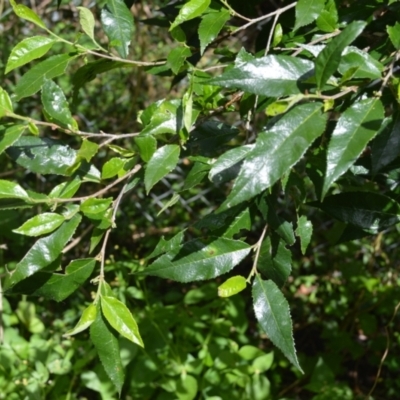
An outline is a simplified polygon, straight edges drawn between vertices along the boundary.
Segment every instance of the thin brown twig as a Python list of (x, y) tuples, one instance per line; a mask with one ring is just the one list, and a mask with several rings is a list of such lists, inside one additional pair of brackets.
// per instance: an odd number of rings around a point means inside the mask
[[(336, 31), (323, 35), (320, 37), (308, 43), (308, 45), (313, 45), (321, 42), (332, 37), (334, 37), (340, 34), (341, 32), (340, 30), (336, 30)], [(307, 50), (303, 48), (300, 48), (293, 52), (292, 56), (295, 57), (299, 54), (304, 50)]]
[(93, 225), (89, 225), (82, 233), (80, 236), (76, 238), (65, 247), (62, 251), (63, 254), (67, 253), (69, 251), (74, 247), (79, 244), (84, 237), (93, 229)]
[(167, 61), (157, 61), (153, 62), (139, 61), (125, 59), (112, 55), (108, 55), (104, 54), (91, 50), (89, 50), (85, 48), (85, 52), (88, 54), (94, 55), (98, 57), (109, 59), (115, 61), (121, 62), (127, 64), (131, 64), (139, 66), (144, 66), (144, 67), (148, 66), (152, 66), (165, 65)]
[(378, 95), (382, 95), (383, 90), (387, 85), (389, 80), (393, 75), (394, 68), (394, 64), (398, 61), (400, 51), (399, 53), (399, 51), (395, 53), (394, 57), (389, 66), (388, 71), (383, 80), (380, 88), (378, 92)]

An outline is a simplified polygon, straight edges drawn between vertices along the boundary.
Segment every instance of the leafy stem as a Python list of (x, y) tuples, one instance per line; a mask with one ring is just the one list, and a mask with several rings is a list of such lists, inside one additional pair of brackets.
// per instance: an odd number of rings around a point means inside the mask
[(255, 250), (255, 254), (252, 268), (246, 280), (248, 284), (249, 283), (251, 282), (251, 278), (258, 273), (257, 268), (259, 258), (262, 245), (263, 242), (268, 229), (268, 224), (266, 224), (261, 234), (259, 239), (255, 245), (253, 245), (253, 250)]

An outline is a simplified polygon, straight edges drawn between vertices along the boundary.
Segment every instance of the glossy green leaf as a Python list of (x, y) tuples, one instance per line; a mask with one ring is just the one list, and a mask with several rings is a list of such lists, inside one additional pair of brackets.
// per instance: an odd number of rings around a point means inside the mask
[(170, 172), (175, 168), (179, 160), (180, 148), (178, 145), (165, 145), (157, 150), (153, 155), (147, 165), (145, 172), (144, 181), (147, 194), (154, 185), (158, 182)]
[(238, 293), (239, 293), (245, 289), (247, 285), (246, 279), (242, 276), (238, 275), (227, 279), (225, 282), (218, 287), (218, 296), (221, 297), (230, 297)]
[(126, 160), (118, 157), (113, 157), (104, 164), (102, 168), (102, 179), (108, 179), (113, 177), (118, 174), (118, 172), (122, 169), (125, 164)]
[(144, 347), (143, 341), (140, 335), (138, 327), (136, 322), (128, 308), (120, 301), (114, 297), (102, 296), (101, 299), (101, 305), (102, 311), (105, 317), (111, 326), (118, 332), (129, 340), (138, 345)]
[(15, 46), (12, 50), (7, 62), (5, 74), (13, 70), (18, 67), (25, 65), (31, 61), (39, 58), (46, 54), (51, 48), (55, 42), (53, 38), (42, 36), (33, 36), (23, 40)]
[(334, 130), (328, 147), (327, 158), (327, 167), (322, 192), (323, 198), (332, 184), (334, 182), (353, 165), (368, 143), (377, 133), (384, 117), (384, 110), (381, 101), (375, 98), (371, 98), (357, 102), (344, 111), (340, 117)]
[(259, 134), (254, 149), (248, 153), (230, 194), (220, 209), (228, 208), (252, 198), (271, 186), (289, 170), (302, 156), (315, 139), (323, 133), (326, 123), (326, 116), (321, 113), (321, 106), (317, 103), (310, 103), (300, 105), (292, 109), (276, 122), (268, 131)]
[(223, 236), (227, 238), (231, 238), (245, 230), (249, 231), (250, 230), (252, 225), (252, 221), (249, 208), (245, 208), (244, 210), (237, 215), (235, 217), (223, 231)]
[(94, 36), (95, 20), (93, 14), (88, 8), (84, 7), (76, 7), (79, 11), (79, 20), (83, 31), (95, 42)]
[(62, 335), (67, 337), (75, 335), (85, 330), (90, 327), (91, 324), (95, 321), (97, 314), (97, 307), (93, 303), (83, 310), (81, 317), (76, 325), (73, 329), (66, 332), (66, 333)]
[(270, 280), (262, 280), (258, 274), (253, 282), (253, 304), (256, 317), (262, 328), (266, 333), (271, 341), (279, 348), (288, 359), (299, 371), (303, 372), (298, 362), (294, 345), (292, 322), (288, 303), (282, 293), (274, 282)]
[(313, 229), (312, 223), (308, 220), (306, 216), (302, 216), (298, 219), (297, 223), (296, 234), (300, 239), (301, 249), (302, 254), (304, 255), (308, 246), (310, 243), (312, 235)]
[(264, 57), (255, 59), (251, 61), (238, 64), (221, 75), (204, 83), (229, 88), (237, 88), (249, 93), (271, 97), (278, 97), (301, 93), (300, 86), (302, 80), (310, 76), (314, 64), (309, 60), (280, 55), (269, 55)]
[(366, 23), (362, 21), (354, 21), (347, 26), (340, 34), (332, 39), (324, 49), (320, 52), (315, 61), (315, 72), (316, 82), (319, 89), (323, 87), (328, 80), (335, 72), (339, 66), (343, 50), (349, 45), (358, 37), (365, 27)]
[(222, 9), (217, 12), (212, 12), (207, 14), (203, 16), (199, 26), (198, 33), (200, 41), (200, 51), (202, 55), (206, 48), (218, 35), (224, 26), (227, 21), (231, 18), (230, 12), (226, 9)]
[(267, 279), (272, 279), (278, 287), (282, 287), (285, 283), (291, 272), (291, 251), (287, 249), (284, 242), (276, 234), (271, 237), (267, 237), (262, 244), (259, 256), (257, 267)]
[(152, 136), (140, 136), (135, 138), (135, 142), (139, 149), (139, 153), (141, 157), (144, 162), (149, 162), (151, 158), (157, 149), (157, 140)]
[(398, 50), (400, 49), (400, 23), (396, 22), (394, 26), (387, 26), (387, 31), (390, 39), (394, 47)]
[(10, 0), (10, 2), (16, 15), (21, 18), (29, 21), (44, 29), (46, 29), (46, 27), (44, 23), (34, 11), (24, 5), (20, 4), (17, 4), (14, 0)]
[(51, 80), (45, 79), (44, 83), (42, 87), (42, 93), (41, 97), (44, 110), (46, 112), (45, 114), (49, 122), (53, 122), (61, 126), (72, 130), (77, 129), (77, 123), (73, 118), (69, 108), (69, 105), (63, 92), (61, 88), (55, 83)]
[(320, 15), (324, 9), (325, 4), (325, 0), (299, 0), (296, 5), (295, 13), (296, 13), (295, 27), (293, 28), (296, 30), (301, 27), (309, 24), (316, 20)]
[(125, 377), (124, 374), (124, 368), (122, 364), (120, 353), (120, 349), (117, 334), (105, 319), (101, 311), (99, 306), (98, 306), (96, 318), (90, 326), (90, 337), (96, 349), (101, 362), (108, 376), (120, 394), (121, 392)]
[(46, 267), (56, 260), (65, 246), (69, 241), (74, 233), (81, 220), (81, 216), (77, 214), (69, 220), (65, 222), (54, 232), (48, 236), (40, 239), (36, 242), (17, 265), (15, 269), (7, 278), (5, 282), (5, 289), (9, 288), (26, 278)]
[(4, 152), (5, 150), (11, 146), (19, 139), (26, 128), (26, 125), (10, 124), (6, 124), (8, 125), (4, 125), (0, 126), (0, 154)]
[(86, 216), (90, 218), (97, 219), (101, 219), (103, 216), (106, 210), (108, 210), (113, 200), (112, 198), (99, 199), (95, 198), (89, 198), (82, 203), (80, 207), (81, 212)]
[(193, 19), (202, 15), (207, 9), (211, 2), (211, 0), (190, 0), (184, 4), (179, 11), (179, 14), (171, 25), (169, 31), (173, 30), (177, 26), (189, 20)]
[(372, 170), (373, 176), (377, 173), (384, 167), (391, 163), (400, 153), (400, 115), (396, 115), (394, 121), (390, 118), (384, 120), (375, 139), (374, 140), (371, 147), (371, 156)]
[(191, 56), (191, 52), (189, 48), (185, 46), (179, 46), (170, 51), (167, 57), (167, 62), (169, 67), (170, 67), (174, 74), (178, 74), (186, 59), (187, 58)]
[(333, 217), (339, 220), (359, 228), (366, 230), (370, 233), (377, 233), (399, 222), (400, 220), (400, 204), (390, 198), (380, 194), (369, 192), (346, 192), (326, 197), (322, 203), (310, 203), (311, 206), (317, 207), (324, 211)]
[(0, 118), (4, 117), (2, 116), (6, 116), (10, 113), (13, 113), (13, 108), (11, 100), (8, 94), (5, 90), (0, 87)]
[(0, 180), (0, 198), (3, 199), (24, 199), (28, 200), (29, 199), (29, 195), (28, 194), (21, 186), (16, 183), (10, 181), (4, 180)]
[(32, 95), (39, 91), (46, 79), (52, 79), (63, 74), (65, 71), (70, 61), (77, 56), (74, 54), (62, 54), (58, 55), (52, 56), (40, 62), (26, 72), (19, 80), (14, 90), (17, 101), (21, 99)]
[(65, 219), (62, 215), (55, 213), (43, 213), (31, 218), (18, 228), (13, 230), (13, 232), (28, 236), (36, 237), (45, 234), (52, 232), (56, 229), (63, 223)]
[[(74, 165), (77, 152), (73, 149), (58, 140), (54, 140), (47, 138), (43, 138), (29, 136), (22, 137), (7, 149), (8, 156), (21, 166), (35, 173), (45, 174), (70, 175), (70, 167)], [(92, 165), (82, 164), (78, 169), (76, 173), (80, 175), (85, 180), (100, 181), (100, 172)]]
[(341, 74), (343, 74), (352, 68), (357, 68), (353, 76), (354, 78), (369, 79), (380, 79), (384, 68), (383, 64), (376, 60), (366, 52), (352, 46), (349, 46), (343, 51), (342, 56), (338, 70)]
[(130, 11), (123, 0), (109, 0), (101, 12), (101, 20), (102, 26), (106, 34), (110, 41), (110, 45), (116, 48), (119, 55), (123, 58), (127, 58), (129, 52), (129, 48), (134, 30), (133, 17)]
[(223, 238), (210, 238), (205, 241), (197, 239), (188, 242), (179, 248), (164, 255), (159, 258), (143, 271), (142, 274), (156, 276), (174, 280), (180, 282), (189, 282), (199, 280), (211, 279), (228, 272), (234, 267), (241, 262), (251, 249), (249, 245), (241, 241), (234, 240)]
[(66, 182), (62, 182), (62, 183), (54, 187), (49, 194), (50, 199), (51, 198), (69, 198), (74, 196), (75, 194), (79, 189), (82, 182), (77, 175), (71, 180)]

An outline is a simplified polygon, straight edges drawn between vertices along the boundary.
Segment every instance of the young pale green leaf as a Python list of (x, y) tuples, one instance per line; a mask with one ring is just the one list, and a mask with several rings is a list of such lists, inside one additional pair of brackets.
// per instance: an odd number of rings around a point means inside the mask
[(74, 233), (81, 220), (81, 215), (77, 214), (69, 220), (65, 222), (54, 232), (48, 236), (38, 240), (26, 254), (22, 260), (17, 265), (15, 269), (7, 278), (5, 282), (5, 289), (9, 288), (46, 267), (56, 260), (65, 246), (69, 241)]
[(220, 11), (209, 13), (203, 16), (199, 26), (198, 33), (200, 41), (200, 50), (201, 54), (203, 54), (207, 46), (216, 38), (231, 16), (229, 11), (225, 8)]
[(56, 213), (43, 213), (31, 218), (18, 228), (13, 230), (13, 232), (24, 235), (29, 236), (35, 237), (52, 232), (60, 226), (66, 219), (61, 215)]
[(129, 52), (129, 48), (134, 30), (133, 16), (123, 0), (109, 0), (101, 11), (101, 20), (102, 26), (110, 42), (110, 46), (115, 47), (119, 55), (123, 58), (127, 58)]
[(56, 41), (52, 38), (47, 37), (43, 36), (33, 36), (23, 40), (15, 46), (12, 50), (7, 62), (5, 74), (11, 71), (18, 67), (25, 65), (31, 61), (39, 58), (46, 54), (51, 48)]
[(46, 79), (51, 79), (61, 75), (64, 73), (70, 61), (77, 56), (74, 54), (62, 54), (53, 56), (37, 64), (26, 72), (19, 80), (14, 90), (17, 102), (21, 99), (32, 95), (39, 91)]
[(97, 314), (97, 307), (93, 303), (83, 310), (81, 317), (76, 325), (73, 329), (66, 332), (63, 336), (66, 337), (72, 336), (77, 334), (85, 330), (90, 327), (91, 324), (95, 321)]
[(29, 196), (27, 192), (19, 185), (13, 182), (5, 180), (0, 180), (0, 199), (19, 199), (28, 200)]
[(296, 58), (282, 55), (268, 55), (268, 56), (237, 64), (231, 69), (225, 72), (221, 75), (203, 83), (230, 88), (237, 88), (249, 93), (271, 97), (278, 97), (302, 93), (299, 87), (302, 80), (307, 78), (311, 73), (313, 69), (313, 64), (310, 60)]
[(271, 186), (289, 170), (302, 156), (315, 139), (323, 133), (326, 123), (326, 116), (322, 114), (320, 103), (309, 103), (300, 105), (292, 109), (281, 118), (266, 132), (259, 134), (254, 149), (248, 153), (230, 194), (221, 207), (221, 210), (235, 205), (252, 198)]
[(20, 4), (16, 4), (15, 0), (11, 0), (10, 2), (16, 15), (21, 18), (29, 21), (44, 29), (46, 29), (46, 27), (44, 23), (34, 11), (24, 5)]
[(130, 158), (135, 155), (135, 152), (129, 148), (122, 147), (114, 144), (108, 144), (107, 147), (123, 157), (128, 158)]
[(266, 333), (271, 341), (279, 348), (288, 359), (299, 371), (303, 372), (297, 358), (294, 344), (292, 322), (288, 303), (282, 293), (274, 282), (270, 280), (262, 280), (258, 274), (253, 282), (253, 304), (256, 317), (262, 328)]
[(296, 13), (295, 27), (293, 28), (296, 30), (301, 27), (309, 24), (316, 20), (320, 15), (324, 9), (325, 5), (325, 0), (299, 0), (296, 5), (295, 13)]
[(354, 41), (360, 34), (366, 26), (366, 22), (362, 21), (355, 21), (351, 23), (323, 49), (318, 55), (315, 61), (315, 70), (316, 82), (319, 89), (321, 89), (339, 66), (341, 59), (341, 55), (344, 49)]
[(154, 185), (158, 182), (170, 172), (175, 168), (179, 160), (180, 148), (178, 145), (165, 145), (157, 150), (153, 155), (147, 165), (145, 172), (144, 181), (147, 194)]
[(173, 30), (174, 28), (182, 23), (200, 16), (206, 11), (210, 4), (212, 0), (190, 0), (184, 4), (180, 10), (178, 15), (174, 21), (171, 25), (169, 31)]
[(252, 248), (247, 244), (241, 241), (214, 237), (204, 241), (197, 239), (188, 242), (182, 246), (160, 257), (148, 267), (140, 274), (156, 276), (181, 282), (189, 282), (193, 281), (211, 279), (228, 272), (243, 260)]
[(292, 268), (291, 265), (291, 251), (287, 249), (284, 242), (276, 234), (271, 237), (267, 237), (262, 244), (259, 256), (257, 267), (265, 277), (274, 281), (277, 286), (282, 287), (285, 283), (290, 274)]
[(170, 67), (174, 74), (178, 74), (186, 59), (186, 58), (191, 56), (191, 52), (189, 48), (185, 46), (179, 46), (170, 51), (167, 57), (167, 62), (169, 67)]
[(371, 139), (377, 134), (384, 117), (384, 109), (380, 100), (375, 98), (371, 98), (356, 103), (349, 107), (341, 116), (334, 130), (328, 147), (327, 158), (327, 167), (322, 192), (322, 199), (333, 183), (353, 165)]
[(140, 156), (145, 163), (149, 162), (151, 158), (157, 149), (157, 140), (152, 136), (140, 136), (135, 138), (135, 142), (138, 147)]
[(322, 203), (310, 203), (310, 205), (321, 209), (333, 217), (339, 220), (374, 234), (396, 224), (400, 221), (400, 204), (390, 198), (380, 194), (369, 192), (346, 192), (326, 197)]
[(85, 138), (82, 142), (81, 146), (77, 153), (77, 159), (83, 159), (87, 161), (89, 163), (94, 156), (95, 156), (99, 149), (99, 145), (86, 139)]
[(384, 167), (391, 163), (400, 153), (400, 115), (398, 114), (394, 121), (390, 118), (385, 119), (382, 124), (377, 135), (372, 144), (371, 149), (371, 154), (372, 172), (374, 176)]
[(10, 113), (13, 113), (13, 108), (11, 100), (8, 94), (5, 90), (0, 87), (0, 118), (4, 117), (2, 116), (6, 116)]
[(79, 20), (83, 31), (95, 42), (94, 35), (95, 20), (93, 14), (88, 8), (84, 7), (76, 7), (79, 11)]
[(118, 173), (123, 167), (125, 165), (126, 159), (121, 158), (117, 157), (113, 157), (104, 164), (102, 168), (102, 173), (101, 178), (104, 179), (108, 179), (113, 177), (118, 174)]
[(283, 36), (283, 32), (282, 25), (279, 23), (278, 23), (275, 28), (274, 33), (272, 40), (271, 47), (273, 48), (277, 46), (282, 40)]
[(77, 123), (72, 117), (67, 100), (61, 88), (55, 83), (51, 80), (45, 79), (44, 83), (41, 89), (42, 93), (41, 98), (44, 110), (45, 110), (47, 119), (51, 122), (53, 122), (63, 127), (70, 129), (77, 129)]
[(311, 221), (308, 220), (306, 216), (302, 215), (298, 220), (297, 223), (296, 234), (300, 239), (301, 247), (301, 251), (303, 255), (304, 255), (309, 244), (311, 240), (313, 228)]
[(10, 124), (6, 125), (0, 126), (0, 154), (4, 152), (7, 148), (11, 146), (19, 139), (26, 128), (26, 125)]
[(125, 377), (124, 374), (124, 370), (121, 359), (118, 339), (115, 331), (108, 323), (103, 316), (99, 305), (98, 305), (96, 318), (90, 326), (90, 336), (99, 356), (101, 362), (108, 376), (120, 394), (121, 392)]
[(393, 45), (396, 49), (396, 50), (400, 50), (400, 23), (396, 22), (397, 23), (393, 26), (387, 26), (387, 31), (390, 39)]
[(221, 297), (230, 297), (238, 293), (239, 293), (245, 289), (247, 285), (246, 279), (242, 276), (238, 275), (227, 279), (225, 282), (218, 287), (218, 296)]
[(128, 308), (120, 301), (114, 297), (105, 296), (101, 296), (101, 306), (103, 314), (107, 320), (110, 325), (118, 332), (129, 340), (138, 345), (144, 347), (143, 341), (140, 335), (138, 326), (136, 322)]

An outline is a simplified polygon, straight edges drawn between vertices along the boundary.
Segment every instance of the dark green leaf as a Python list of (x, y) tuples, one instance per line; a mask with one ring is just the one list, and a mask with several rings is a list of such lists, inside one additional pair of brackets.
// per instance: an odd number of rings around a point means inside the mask
[(238, 275), (227, 279), (225, 282), (218, 287), (218, 296), (223, 297), (230, 297), (242, 291), (246, 288), (247, 284), (246, 279), (242, 276)]
[(259, 134), (254, 149), (248, 153), (230, 194), (220, 209), (228, 208), (252, 198), (271, 186), (280, 178), (302, 157), (304, 153), (317, 137), (321, 135), (325, 128), (326, 122), (326, 116), (321, 113), (321, 106), (317, 103), (311, 103), (298, 106), (292, 109), (281, 118), (266, 132)]
[(100, 305), (98, 305), (96, 318), (90, 326), (90, 336), (99, 356), (101, 362), (108, 376), (120, 394), (121, 392), (125, 377), (120, 354), (120, 349), (116, 332), (112, 328), (105, 319), (100, 309)]
[(130, 45), (134, 29), (133, 20), (133, 16), (123, 0), (108, 0), (101, 12), (101, 18), (102, 26), (106, 34), (110, 41), (110, 46), (115, 47), (119, 55), (123, 58), (127, 58), (129, 51), (129, 45)]
[(7, 278), (5, 282), (5, 289), (9, 288), (26, 278), (34, 274), (49, 265), (58, 258), (61, 252), (69, 241), (74, 233), (81, 220), (81, 215), (77, 214), (68, 221), (64, 222), (58, 230), (46, 237), (39, 239), (26, 254), (22, 260), (17, 265), (15, 269)]
[(237, 64), (231, 69), (225, 72), (221, 75), (204, 83), (229, 88), (237, 88), (246, 92), (271, 97), (279, 97), (301, 93), (300, 85), (301, 81), (309, 77), (313, 68), (313, 64), (311, 61), (282, 55), (271, 55)]
[(174, 74), (178, 74), (186, 59), (186, 58), (191, 56), (191, 52), (189, 48), (185, 46), (179, 46), (169, 52), (167, 59), (168, 66), (170, 67)]
[(256, 317), (264, 331), (265, 331), (269, 338), (284, 354), (296, 368), (303, 372), (298, 362), (294, 345), (292, 322), (288, 303), (282, 293), (272, 280), (263, 281), (258, 274), (254, 280), (253, 289), (253, 304)]
[(180, 10), (178, 15), (170, 27), (170, 31), (174, 29), (174, 28), (182, 23), (200, 16), (204, 13), (210, 4), (212, 0), (190, 0), (182, 6)]
[(74, 54), (62, 54), (53, 56), (37, 64), (26, 72), (19, 80), (14, 90), (17, 101), (21, 99), (32, 95), (39, 91), (46, 79), (51, 79), (61, 75), (64, 73), (70, 61), (77, 56)]
[(341, 34), (332, 39), (332, 41), (320, 52), (315, 61), (315, 70), (316, 82), (319, 89), (321, 89), (339, 66), (343, 50), (356, 39), (366, 26), (366, 23), (362, 21), (354, 21), (347, 26), (341, 33)]
[(207, 176), (208, 173), (210, 169), (210, 165), (206, 163), (200, 162), (195, 162), (192, 168), (187, 176), (185, 180), (184, 186), (182, 190), (188, 190), (196, 186), (203, 181), (204, 177)]
[(116, 297), (101, 296), (101, 307), (103, 314), (111, 326), (118, 332), (129, 340), (138, 345), (144, 347), (143, 341), (140, 335), (138, 327), (136, 322), (128, 308), (120, 301)]
[(351, 167), (360, 155), (368, 143), (377, 133), (384, 117), (384, 110), (381, 101), (375, 98), (371, 98), (356, 103), (349, 107), (341, 116), (334, 130), (328, 147), (327, 160), (327, 168), (322, 193), (323, 198), (334, 181)]
[(196, 239), (188, 242), (179, 248), (160, 257), (142, 272), (142, 274), (156, 276), (174, 280), (180, 282), (189, 282), (199, 280), (211, 279), (230, 271), (234, 267), (241, 262), (251, 249), (249, 245), (243, 242), (224, 238), (210, 238), (206, 241)]
[(325, 0), (299, 0), (296, 5), (296, 20), (294, 29), (296, 30), (301, 27), (307, 25), (311, 23), (319, 17), (321, 13), (324, 9), (325, 4)]
[(223, 9), (217, 12), (212, 12), (203, 16), (198, 31), (200, 42), (200, 49), (202, 55), (206, 48), (217, 36), (231, 16), (229, 11), (227, 9)]
[(301, 251), (303, 255), (304, 255), (309, 244), (311, 240), (313, 228), (311, 221), (308, 220), (306, 216), (301, 216), (298, 220), (297, 225), (296, 234), (300, 239), (301, 247)]
[(376, 60), (366, 52), (352, 46), (349, 46), (343, 51), (342, 56), (338, 70), (342, 75), (352, 68), (357, 68), (353, 76), (355, 78), (380, 79), (383, 71), (384, 67), (381, 63)]
[(57, 228), (63, 223), (65, 219), (62, 215), (55, 213), (42, 213), (26, 221), (23, 225), (18, 228), (13, 230), (13, 232), (33, 237), (38, 236), (52, 232)]
[(6, 69), (6, 74), (16, 68), (24, 65), (35, 59), (39, 58), (46, 54), (50, 49), (55, 42), (53, 38), (42, 36), (33, 36), (23, 40), (15, 46), (12, 50), (7, 62)]
[(165, 240), (163, 235), (161, 238), (159, 242), (156, 247), (150, 255), (146, 257), (148, 259), (156, 257), (164, 253), (169, 252), (173, 252), (178, 249), (182, 242), (184, 237), (184, 231), (181, 231), (174, 236), (169, 240)]
[(157, 150), (153, 155), (147, 165), (145, 173), (144, 182), (148, 194), (152, 187), (170, 172), (175, 168), (179, 160), (180, 148), (178, 145), (165, 145)]

